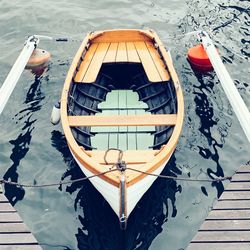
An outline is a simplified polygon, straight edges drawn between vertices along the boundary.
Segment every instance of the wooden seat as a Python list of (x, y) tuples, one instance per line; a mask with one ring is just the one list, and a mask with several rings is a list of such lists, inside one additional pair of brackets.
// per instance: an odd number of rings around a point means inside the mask
[(150, 126), (171, 125), (175, 125), (177, 116), (176, 114), (160, 114), (156, 115), (149, 114), (145, 115), (122, 115), (116, 116), (112, 115), (108, 116), (109, 115), (102, 116), (104, 115), (86, 116), (68, 116), (68, 118), (69, 126), (73, 127), (84, 126), (139, 126)]
[[(124, 151), (123, 154), (122, 160), (123, 160), (128, 164), (138, 164), (148, 162), (154, 159), (155, 157), (159, 152), (159, 150), (131, 150), (127, 151)], [(95, 160), (100, 164), (106, 164), (104, 158), (106, 151), (85, 151), (85, 153)], [(107, 154), (106, 159), (109, 164), (113, 164), (117, 162), (119, 152), (114, 150), (113, 152), (112, 150)]]
[(169, 81), (170, 77), (168, 72), (156, 49), (152, 43), (147, 41), (134, 41), (129, 42), (125, 42), (103, 43), (94, 43), (91, 45), (84, 58), (75, 77), (75, 82), (79, 82), (90, 83), (95, 82), (98, 74), (103, 63), (127, 62), (134, 63), (142, 63), (144, 69), (148, 78), (152, 82), (156, 82)]

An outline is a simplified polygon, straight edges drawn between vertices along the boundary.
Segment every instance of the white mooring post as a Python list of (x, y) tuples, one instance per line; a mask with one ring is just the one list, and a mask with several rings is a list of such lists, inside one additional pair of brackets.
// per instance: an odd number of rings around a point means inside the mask
[(250, 142), (250, 113), (247, 107), (239, 93), (235, 85), (223, 63), (212, 41), (208, 35), (207, 33), (202, 31), (198, 35), (198, 36), (201, 40), (204, 47), (209, 58), (218, 77), (224, 90), (231, 105), (236, 115), (249, 142)]
[(6, 79), (0, 89), (0, 116), (7, 102), (17, 83), (29, 59), (36, 46), (39, 42), (39, 40), (36, 36), (32, 36), (27, 39), (27, 40), (24, 45), (24, 47), (16, 61), (9, 73)]

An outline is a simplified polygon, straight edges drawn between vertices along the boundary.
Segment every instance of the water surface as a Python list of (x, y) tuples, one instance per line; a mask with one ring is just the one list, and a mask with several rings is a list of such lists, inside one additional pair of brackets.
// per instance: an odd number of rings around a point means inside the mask
[[(249, 161), (249, 145), (229, 104), (214, 72), (204, 75), (193, 71), (186, 59), (187, 49), (197, 43), (195, 36), (180, 36), (191, 31), (204, 29), (212, 33), (221, 55), (242, 97), (249, 107), (250, 103), (249, 69), (250, 9), (249, 1), (240, 0), (188, 1), (174, 0), (142, 1), (120, 0), (114, 1), (102, 0), (42, 1), (0, 0), (0, 42), (1, 46), (0, 61), (0, 85), (2, 84), (22, 47), (28, 34), (42, 34), (57, 37), (70, 37), (76, 41), (65, 43), (41, 42), (40, 47), (52, 52), (52, 59), (46, 71), (40, 76), (26, 70), (23, 74), (0, 119), (0, 175), (8, 180), (30, 183), (48, 183), (79, 178), (83, 175), (72, 158), (67, 147), (61, 126), (53, 126), (49, 123), (51, 110), (55, 102), (59, 100), (65, 76), (80, 42), (88, 31), (117, 28), (151, 28), (155, 29), (167, 47), (171, 49), (173, 60), (180, 78), (185, 98), (185, 120), (183, 132), (174, 155), (163, 173), (168, 175), (197, 178), (210, 178), (231, 175), (240, 165)], [(126, 233), (121, 232), (116, 217), (106, 202), (89, 182), (79, 183), (61, 187), (42, 189), (23, 189), (5, 186), (5, 194), (13, 204), (45, 250), (56, 249), (127, 249), (173, 250), (185, 249), (216, 200), (228, 183), (214, 185), (195, 182), (188, 182), (158, 179), (141, 200), (131, 215)]]

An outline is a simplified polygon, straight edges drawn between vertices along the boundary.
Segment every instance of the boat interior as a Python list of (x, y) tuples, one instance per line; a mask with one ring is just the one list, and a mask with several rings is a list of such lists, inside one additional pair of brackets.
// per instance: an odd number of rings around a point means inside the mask
[[(77, 74), (71, 87), (68, 99), (68, 115), (72, 117), (87, 116), (102, 116), (107, 119), (112, 119), (114, 115), (122, 117), (123, 115), (162, 114), (177, 114), (177, 100), (174, 86), (171, 82), (170, 77), (165, 75), (164, 81), (161, 79), (155, 79), (155, 83), (149, 80), (149, 74), (147, 74), (145, 65), (139, 62), (108, 62), (102, 64), (100, 69), (96, 74), (94, 82), (89, 83), (84, 82), (84, 78), (78, 76), (83, 72)], [(79, 146), (81, 146), (86, 150), (106, 150), (110, 148), (117, 148), (123, 150), (141, 150), (152, 149), (157, 150), (167, 143), (173, 132), (174, 124), (165, 125), (158, 125), (156, 120), (156, 126), (151, 125), (155, 122), (151, 121), (149, 126), (144, 125), (142, 116), (141, 125), (128, 121), (124, 123), (124, 126), (116, 126), (110, 122), (109, 126), (88, 126), (88, 123), (84, 126), (72, 126), (71, 129), (73, 135)]]

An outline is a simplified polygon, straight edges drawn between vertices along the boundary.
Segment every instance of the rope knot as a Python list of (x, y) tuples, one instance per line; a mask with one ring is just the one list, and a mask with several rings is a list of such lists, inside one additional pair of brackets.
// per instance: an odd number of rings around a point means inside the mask
[(126, 169), (126, 165), (125, 161), (121, 161), (117, 162), (116, 166), (119, 171), (124, 172)]

